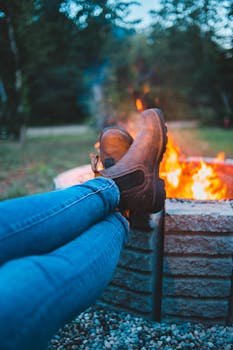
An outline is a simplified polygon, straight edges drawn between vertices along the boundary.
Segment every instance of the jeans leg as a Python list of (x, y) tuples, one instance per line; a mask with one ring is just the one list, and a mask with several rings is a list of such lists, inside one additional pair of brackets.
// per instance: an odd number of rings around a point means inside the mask
[(73, 186), (66, 189), (0, 202), (0, 265), (12, 259), (35, 254), (43, 254), (53, 250), (72, 240), (92, 225), (102, 220), (114, 210), (119, 202), (119, 189), (112, 180), (101, 177), (88, 181), (81, 185)]
[(48, 342), (58, 329), (92, 304), (105, 288), (111, 279), (117, 264), (122, 247), (127, 238), (128, 228), (127, 221), (118, 213), (113, 213), (103, 221), (96, 224), (74, 240), (46, 255), (38, 256), (29, 256), (6, 263), (0, 269), (0, 334), (1, 350), (42, 350), (46, 349)]

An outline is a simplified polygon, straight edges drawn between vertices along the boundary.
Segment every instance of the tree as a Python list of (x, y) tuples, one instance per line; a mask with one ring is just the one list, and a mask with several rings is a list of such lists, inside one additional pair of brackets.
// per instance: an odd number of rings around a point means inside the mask
[[(19, 137), (21, 128), (25, 123), (25, 113), (23, 97), (24, 93), (21, 54), (19, 50), (17, 23), (16, 12), (20, 14), (25, 5), (22, 1), (20, 5), (15, 1), (8, 2), (4, 1), (0, 1), (0, 10), (3, 15), (0, 24), (0, 29), (2, 33), (0, 45), (1, 49), (0, 53), (2, 58), (0, 66), (2, 81), (2, 85), (5, 91), (7, 103), (6, 104), (7, 108), (3, 112), (1, 118), (9, 132), (11, 134), (15, 137)], [(7, 65), (8, 69), (5, 69)]]
[[(0, 26), (1, 34), (1, 51), (3, 57), (2, 66), (2, 78), (8, 98), (14, 108), (6, 108), (11, 116), (8, 124), (14, 125), (19, 103), (22, 108), (25, 122), (27, 115), (29, 124), (53, 124), (82, 121), (83, 117), (88, 114), (87, 107), (90, 103), (90, 86), (94, 85), (101, 75), (102, 67), (110, 66), (109, 62), (119, 40), (116, 39), (115, 32), (121, 20), (121, 15), (135, 2), (124, 3), (120, 1), (113, 3), (107, 0), (103, 1), (37, 0), (23, 0), (19, 2), (15, 0), (8, 2), (0, 0), (0, 10), (7, 14), (3, 21), (4, 25)], [(8, 12), (10, 16), (14, 35), (8, 36), (7, 25)], [(17, 80), (22, 82), (19, 93), (14, 82), (19, 75), (19, 66), (22, 79)], [(13, 37), (15, 41), (17, 51), (10, 50)], [(9, 72), (5, 69), (5, 62), (9, 62), (11, 66)], [(72, 9), (76, 3), (77, 9), (76, 13), (72, 15)]]
[[(156, 21), (153, 27), (150, 39), (152, 43), (152, 51), (155, 58), (155, 68), (160, 76), (161, 82), (160, 100), (165, 109), (170, 115), (185, 118), (188, 114), (192, 117), (202, 116), (206, 120), (212, 121), (216, 120), (219, 116), (224, 115), (224, 108), (222, 97), (223, 76), (218, 72), (223, 62), (224, 52), (228, 51), (224, 46), (224, 42), (222, 34), (216, 23), (225, 23), (221, 17), (222, 13), (219, 9), (220, 3), (215, 0), (161, 0), (161, 10), (154, 14)], [(230, 1), (223, 1), (225, 6)]]
[[(71, 3), (77, 6), (72, 17), (78, 28), (78, 50), (83, 54), (81, 59), (84, 82), (84, 86), (87, 92), (86, 96), (91, 96), (91, 98), (86, 98), (86, 106), (89, 106), (89, 113), (96, 116), (98, 126), (102, 126), (108, 116), (116, 115), (120, 103), (124, 102), (120, 99), (126, 89), (119, 89), (119, 81), (120, 71), (123, 67), (128, 55), (123, 58), (122, 51), (128, 36), (132, 34), (132, 30), (124, 28), (123, 14), (125, 19), (131, 5), (138, 2), (130, 1), (126, 3), (118, 0), (114, 2), (108, 0), (96, 1), (81, 1), (67, 1), (63, 11), (69, 16), (71, 12), (70, 7)], [(127, 76), (127, 68), (125, 71)]]

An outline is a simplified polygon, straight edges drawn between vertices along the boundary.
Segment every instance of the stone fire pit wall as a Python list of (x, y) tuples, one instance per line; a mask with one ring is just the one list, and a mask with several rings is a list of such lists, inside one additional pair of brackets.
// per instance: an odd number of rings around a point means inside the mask
[[(121, 255), (119, 263), (112, 281), (101, 297), (98, 303), (119, 311), (126, 311), (153, 320), (183, 321), (183, 320), (207, 323), (233, 324), (233, 200), (223, 201), (193, 201), (169, 199), (166, 202), (165, 217), (162, 212), (145, 217), (137, 215), (134, 219), (128, 243)], [(54, 180), (56, 188), (64, 188), (87, 180), (93, 177), (90, 166), (85, 166), (75, 168), (59, 175)]]
[(153, 320), (188, 321), (207, 323), (233, 324), (233, 302), (232, 298), (233, 268), (233, 201), (204, 202), (200, 201), (188, 201), (171, 199), (166, 201), (166, 208), (164, 238), (163, 243), (163, 222), (161, 213), (150, 217), (147, 223), (153, 223), (151, 227), (142, 223), (141, 229), (132, 229), (129, 242), (122, 253), (119, 264), (112, 282), (102, 296), (100, 302), (111, 308), (136, 314)]
[(171, 200), (167, 200), (166, 207), (166, 213), (164, 243), (163, 272), (163, 280), (162, 319), (177, 320), (205, 321), (210, 323), (215, 322), (225, 324), (229, 324), (233, 322), (233, 302), (232, 298), (233, 266), (233, 201), (218, 201), (214, 202)]
[(156, 214), (152, 214), (146, 217), (135, 218), (134, 223), (129, 235), (129, 240), (121, 255), (119, 263), (113, 279), (109, 286), (105, 291), (101, 297), (99, 303), (110, 306), (111, 308), (136, 314), (151, 320), (160, 320), (161, 306), (161, 291), (162, 287), (161, 283), (162, 263), (162, 250), (163, 212)]

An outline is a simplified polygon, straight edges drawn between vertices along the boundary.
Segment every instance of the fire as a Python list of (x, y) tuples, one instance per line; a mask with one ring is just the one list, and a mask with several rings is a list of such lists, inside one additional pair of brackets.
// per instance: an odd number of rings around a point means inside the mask
[[(211, 164), (207, 163), (202, 159), (194, 158), (188, 158), (183, 155), (182, 154), (178, 146), (176, 146), (170, 133), (168, 133), (168, 140), (165, 153), (160, 168), (160, 177), (165, 181), (167, 198), (174, 198), (195, 199), (204, 200), (212, 200), (227, 199), (227, 193), (228, 189), (219, 177), (217, 173), (217, 165), (224, 163), (224, 153), (220, 152)], [(98, 155), (90, 154), (92, 167), (99, 171), (103, 169), (99, 154), (99, 141), (95, 145), (96, 150), (98, 151)], [(137, 132), (137, 123), (135, 119), (135, 115), (133, 115), (133, 120), (118, 124), (125, 127), (132, 136), (134, 138)], [(144, 107), (142, 102), (138, 97), (136, 100), (136, 106), (138, 111), (143, 111)]]
[[(202, 160), (189, 162), (181, 153), (178, 147), (174, 143), (171, 135), (169, 133), (166, 152), (163, 160), (161, 164), (160, 175), (165, 181), (166, 187), (167, 197), (176, 198), (196, 199), (207, 200), (213, 200), (224, 199), (226, 196), (226, 192), (227, 188), (222, 183), (216, 172), (215, 164), (208, 164)], [(224, 154), (220, 153), (216, 159), (216, 163), (223, 162), (224, 160)]]
[(193, 179), (193, 183), (191, 187), (192, 192), (194, 196), (194, 198), (199, 199), (219, 199), (219, 197), (222, 192), (221, 183), (219, 179), (216, 176), (212, 167), (211, 166), (206, 164), (205, 162), (201, 161), (197, 172), (193, 174), (192, 179)]
[(137, 111), (142, 112), (144, 109), (143, 103), (142, 103), (141, 99), (137, 98), (135, 102), (136, 104)]
[(219, 163), (224, 162), (225, 158), (225, 156), (224, 152), (219, 152), (216, 158), (215, 159), (215, 163)]
[(179, 160), (179, 151), (178, 147), (174, 147), (174, 145), (171, 136), (168, 139), (166, 150), (165, 160), (162, 164), (162, 176), (166, 178), (167, 186), (171, 186), (174, 189), (178, 187), (180, 181), (180, 177), (182, 172), (182, 169), (181, 164)]

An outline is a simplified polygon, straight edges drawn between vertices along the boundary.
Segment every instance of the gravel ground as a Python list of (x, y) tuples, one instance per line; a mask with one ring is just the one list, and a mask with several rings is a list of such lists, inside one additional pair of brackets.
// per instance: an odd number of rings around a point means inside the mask
[(114, 350), (147, 350), (151, 349), (156, 350), (162, 349), (166, 350), (181, 349), (192, 349), (209, 350), (207, 349), (229, 350), (233, 350), (233, 327), (226, 327), (217, 325), (209, 327), (199, 324), (181, 323), (183, 324), (161, 323), (146, 321), (141, 318), (124, 313), (117, 313), (102, 309), (96, 309), (90, 308), (79, 316), (72, 322), (66, 325), (52, 340), (48, 350), (101, 350), (109, 349)]

